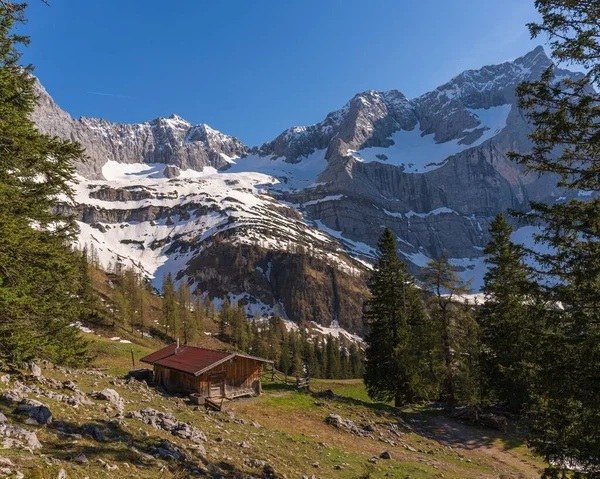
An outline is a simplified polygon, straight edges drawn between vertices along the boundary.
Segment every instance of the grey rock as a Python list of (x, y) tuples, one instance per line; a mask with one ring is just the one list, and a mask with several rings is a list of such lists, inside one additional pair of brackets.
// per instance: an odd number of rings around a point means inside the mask
[(42, 377), (42, 371), (40, 367), (36, 364), (34, 363), (30, 363), (29, 366), (31, 373), (34, 377), (38, 378)]
[(69, 114), (59, 108), (40, 83), (36, 82), (35, 88), (38, 99), (38, 105), (31, 117), (42, 132), (79, 142), (85, 147), (90, 160), (76, 165), (78, 172), (86, 177), (97, 179), (102, 178), (102, 168), (107, 161), (117, 161), (123, 163), (159, 163), (173, 165), (183, 169), (192, 168), (200, 171), (206, 166), (220, 168), (229, 164), (222, 155), (229, 157), (240, 157), (250, 150), (238, 139), (215, 130), (204, 124), (194, 126), (176, 115), (172, 115), (168, 118), (160, 118), (140, 124), (128, 124), (112, 123), (102, 119), (86, 118), (72, 119)]
[(35, 433), (27, 430), (19, 426), (11, 426), (3, 423), (0, 427), (0, 437), (4, 438), (3, 443), (4, 447), (9, 448), (13, 447), (29, 449), (33, 450), (41, 448), (42, 446)]
[(81, 453), (80, 453), (72, 460), (75, 462), (81, 464), (88, 464), (89, 462), (89, 461), (85, 454)]
[(197, 444), (207, 441), (206, 435), (200, 430), (191, 424), (180, 421), (171, 414), (150, 408), (145, 408), (138, 411), (132, 411), (126, 417), (137, 419), (146, 424), (148, 424), (157, 429), (165, 430), (178, 437), (189, 440)]
[(391, 459), (391, 454), (390, 452), (386, 450), (381, 453), (379, 457), (382, 459), (386, 459), (387, 460)]
[(28, 401), (34, 404), (21, 404), (15, 409), (15, 413), (22, 414), (27, 414), (29, 418), (35, 421), (32, 425), (41, 424), (50, 424), (52, 421), (52, 414), (50, 410), (47, 406), (42, 404), (37, 401)]
[(108, 401), (117, 408), (118, 412), (122, 414), (124, 410), (124, 402), (118, 393), (115, 389), (106, 388), (101, 391), (95, 391), (91, 393), (91, 397), (95, 399), (104, 400)]

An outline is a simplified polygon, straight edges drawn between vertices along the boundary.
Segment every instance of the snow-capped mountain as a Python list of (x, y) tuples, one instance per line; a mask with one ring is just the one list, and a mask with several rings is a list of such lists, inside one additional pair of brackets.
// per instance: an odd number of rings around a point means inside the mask
[[(555, 201), (565, 195), (555, 189), (553, 179), (528, 176), (506, 158), (507, 151), (527, 151), (529, 127), (517, 105), (515, 89), (520, 82), (537, 78), (553, 64), (540, 47), (513, 61), (464, 72), (433, 91), (409, 100), (398, 90), (362, 92), (316, 125), (289, 128), (272, 141), (253, 148), (204, 124), (194, 125), (175, 115), (129, 126), (91, 118), (71, 119), (39, 85), (39, 106), (33, 117), (40, 130), (82, 143), (91, 159), (77, 166), (80, 177), (75, 204), (64, 204), (64, 209), (77, 214), (81, 226), (80, 243), (94, 246), (104, 264), (117, 261), (136, 265), (160, 285), (165, 272), (173, 272), (177, 279), (188, 281), (214, 297), (246, 298), (249, 312), (277, 311), (295, 321), (309, 320), (359, 330), (365, 273), (383, 227), (390, 227), (397, 235), (400, 251), (416, 271), (430, 259), (446, 252), (464, 277), (473, 278), (476, 289), (483, 274), (482, 250), (488, 240), (487, 227), (494, 215), (509, 208), (526, 208), (530, 200)], [(560, 76), (579, 75), (562, 69)]]

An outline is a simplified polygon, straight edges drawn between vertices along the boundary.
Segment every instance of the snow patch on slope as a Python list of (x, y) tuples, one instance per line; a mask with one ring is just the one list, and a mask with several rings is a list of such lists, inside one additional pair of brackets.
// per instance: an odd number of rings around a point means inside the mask
[(257, 154), (253, 154), (242, 158), (236, 159), (227, 172), (237, 173), (248, 172), (257, 172), (274, 177), (278, 179), (278, 183), (271, 186), (274, 189), (286, 190), (293, 189), (302, 189), (313, 185), (320, 174), (323, 172), (327, 165), (325, 158), (326, 150), (317, 150), (313, 154), (302, 158), (297, 163), (286, 162), (284, 158), (275, 158), (272, 156), (261, 156)]
[[(360, 161), (367, 162), (378, 162), (403, 167), (405, 173), (423, 173), (434, 170), (444, 165), (448, 158), (465, 150), (479, 145), (498, 134), (505, 126), (512, 105), (508, 104), (485, 109), (468, 109), (469, 112), (479, 120), (480, 126), (464, 131), (465, 135), (460, 138), (437, 144), (434, 139), (434, 134), (423, 135), (418, 124), (413, 130), (399, 130), (390, 137), (394, 144), (388, 147), (371, 147), (356, 151), (351, 150), (347, 152)], [(460, 143), (471, 131), (484, 129), (480, 137), (471, 144)]]

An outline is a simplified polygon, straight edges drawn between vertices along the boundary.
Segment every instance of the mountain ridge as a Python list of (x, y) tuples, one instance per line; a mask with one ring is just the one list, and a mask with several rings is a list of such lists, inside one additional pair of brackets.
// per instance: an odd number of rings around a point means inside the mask
[[(489, 238), (487, 230), (493, 216), (510, 208), (526, 210), (530, 199), (551, 202), (566, 197), (551, 178), (528, 175), (506, 157), (509, 151), (528, 152), (530, 127), (518, 106), (514, 88), (523, 80), (537, 79), (552, 63), (540, 46), (514, 61), (463, 72), (437, 88), (410, 100), (398, 90), (361, 92), (315, 125), (290, 127), (268, 143), (252, 147), (203, 123), (196, 126), (176, 115), (137, 124), (122, 124), (84, 117), (74, 120), (58, 107), (38, 82), (40, 104), (32, 117), (42, 131), (83, 143), (91, 161), (76, 166), (82, 182), (77, 188), (77, 203), (63, 207), (79, 218), (81, 244), (95, 243), (105, 263), (111, 259), (138, 266), (160, 286), (161, 275), (168, 271), (215, 296), (245, 297), (250, 312), (278, 311), (295, 321), (316, 321), (327, 325), (335, 321), (356, 331), (360, 329), (360, 300), (344, 299), (352, 306), (340, 305), (339, 297), (365, 293), (365, 274), (375, 255), (375, 244), (384, 227), (390, 227), (397, 237), (399, 251), (416, 275), (429, 259), (447, 254), (458, 273), (479, 287), (484, 270), (483, 250)], [(279, 260), (277, 285), (267, 271), (273, 256)], [(312, 292), (303, 295), (294, 288), (294, 278)], [(557, 69), (558, 76), (580, 76), (572, 71)], [(244, 274), (223, 264), (244, 265)], [(321, 305), (310, 312), (312, 300)], [(335, 291), (343, 283), (344, 291)]]

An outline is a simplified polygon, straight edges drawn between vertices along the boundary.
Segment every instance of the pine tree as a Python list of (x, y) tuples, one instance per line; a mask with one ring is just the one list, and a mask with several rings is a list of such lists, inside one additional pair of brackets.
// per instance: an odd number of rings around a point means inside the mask
[(226, 296), (219, 312), (219, 335), (222, 340), (226, 340), (228, 337), (229, 328), (231, 324), (232, 320), (232, 308), (229, 300)]
[(178, 316), (179, 322), (184, 344), (194, 344), (198, 336), (198, 329), (196, 321), (196, 315), (192, 313), (191, 296), (189, 284), (182, 280), (177, 292)]
[[(530, 431), (530, 445), (554, 465), (546, 471), (546, 477), (565, 477), (569, 464), (576, 464), (579, 471), (591, 478), (600, 475), (598, 456), (600, 449), (600, 383), (598, 376), (600, 365), (600, 197), (593, 194), (589, 201), (573, 199), (563, 203), (544, 204), (533, 203), (532, 217), (544, 226), (537, 240), (548, 248), (545, 254), (530, 253), (542, 271), (542, 281), (532, 285), (528, 294), (545, 308), (539, 308), (536, 318), (541, 324), (536, 347), (535, 373), (532, 377), (530, 416), (532, 420)], [(545, 72), (540, 80), (520, 85), (517, 91), (521, 104), (534, 128), (530, 137), (534, 146), (529, 154), (512, 154), (511, 158), (522, 164), (527, 170), (537, 174), (548, 173), (559, 176), (558, 186), (576, 192), (583, 190), (600, 192), (600, 139), (598, 134), (600, 91), (600, 12), (596, 1), (537, 0), (535, 4), (542, 17), (541, 23), (529, 24), (532, 37), (542, 34), (549, 38), (553, 58), (559, 61), (582, 66), (587, 72), (578, 79), (557, 79), (553, 68)]]
[(241, 350), (245, 350), (247, 347), (247, 332), (246, 327), (247, 321), (245, 311), (239, 304), (236, 304), (231, 313), (231, 322), (230, 326), (231, 330), (231, 338), (234, 345)]
[(195, 303), (194, 308), (195, 320), (198, 334), (203, 334), (205, 327), (205, 311), (200, 290), (196, 290), (195, 297)]
[(335, 379), (340, 377), (341, 370), (340, 351), (339, 344), (337, 340), (332, 335), (328, 335), (326, 345), (326, 356), (327, 360), (326, 371), (325, 375), (327, 379)]
[(175, 340), (178, 336), (178, 327), (175, 291), (175, 287), (171, 273), (168, 273), (163, 280), (163, 292), (162, 315), (162, 320), (165, 336), (170, 336)]
[(289, 343), (286, 337), (281, 343), (281, 351), (278, 365), (278, 369), (287, 376), (290, 372), (291, 366), (291, 360)]
[(259, 321), (261, 321), (260, 317), (257, 314), (251, 323), (252, 333), (252, 340), (250, 350), (253, 356), (264, 357), (267, 355), (262, 332), (259, 328)]
[(525, 295), (532, 278), (532, 273), (524, 261), (525, 252), (522, 246), (514, 244), (510, 239), (513, 229), (501, 213), (492, 222), (489, 229), (491, 240), (485, 249), (488, 270), (484, 277), (484, 286), (485, 300), (479, 312), (479, 319), (482, 354), (481, 354), (484, 394), (488, 401), (498, 401), (509, 405), (512, 411), (519, 412), (527, 401), (528, 395), (527, 383), (528, 359), (535, 350), (535, 345), (539, 332), (533, 320), (531, 299)]
[(423, 281), (425, 289), (429, 290), (432, 294), (429, 300), (430, 308), (430, 313), (436, 324), (441, 340), (441, 354), (443, 366), (441, 368), (441, 400), (453, 407), (457, 401), (468, 401), (474, 399), (479, 381), (478, 376), (478, 371), (474, 369), (478, 346), (476, 342), (478, 334), (475, 321), (470, 307), (462, 302), (460, 296), (465, 295), (470, 289), (466, 283), (461, 280), (452, 269), (447, 258), (444, 254), (439, 260), (433, 260), (423, 269)]
[(84, 154), (80, 146), (39, 133), (30, 119), (36, 100), (34, 90), (35, 79), (31, 74), (32, 66), (22, 67), (19, 63), (21, 55), (18, 48), (29, 43), (29, 38), (11, 32), (15, 23), (24, 21), (25, 4), (14, 4), (9, 12), (5, 4), (0, 6), (0, 125), (0, 362), (17, 364), (39, 357), (50, 360), (75, 363), (85, 358), (85, 344), (76, 328), (70, 327), (71, 323), (80, 319), (81, 305), (78, 296), (80, 276), (80, 259), (71, 247), (76, 231), (74, 218), (61, 215), (57, 207), (58, 197), (72, 197), (73, 192), (69, 184), (75, 181), (73, 162), (83, 160)]
[(398, 259), (395, 236), (390, 229), (386, 228), (378, 243), (379, 255), (374, 265), (372, 276), (369, 282), (370, 297), (365, 303), (365, 316), (368, 326), (368, 332), (366, 336), (366, 366), (364, 379), (370, 398), (387, 401), (394, 399), (396, 406), (413, 401), (418, 394), (413, 386), (418, 382), (413, 375), (419, 372), (412, 366), (409, 352), (412, 325), (424, 314), (419, 292), (407, 270), (406, 265)]

